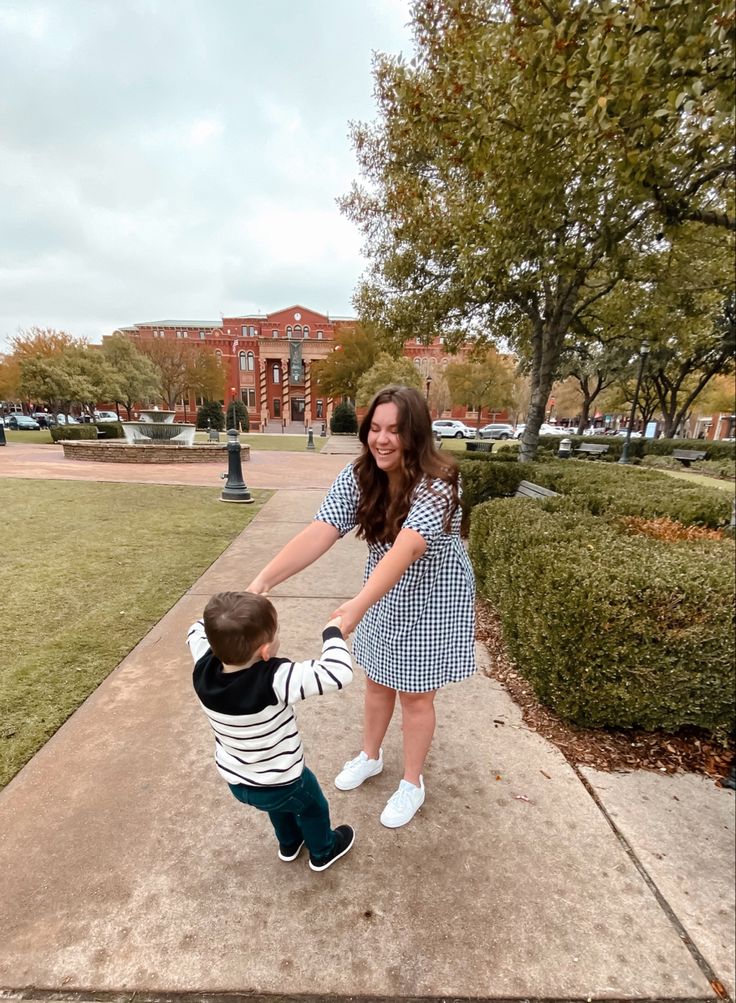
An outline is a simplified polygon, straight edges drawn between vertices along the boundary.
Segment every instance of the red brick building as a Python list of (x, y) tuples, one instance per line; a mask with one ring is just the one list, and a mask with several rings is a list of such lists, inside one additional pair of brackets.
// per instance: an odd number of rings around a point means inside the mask
[[(226, 400), (241, 399), (248, 411), (252, 428), (264, 427), (270, 422), (310, 425), (331, 419), (333, 400), (322, 393), (312, 377), (312, 364), (330, 354), (341, 329), (354, 326), (356, 322), (353, 318), (333, 318), (297, 304), (270, 314), (224, 317), (220, 322), (166, 321), (136, 324), (116, 330), (135, 340), (159, 338), (178, 339), (205, 346), (221, 358), (227, 373)], [(445, 353), (440, 339), (429, 345), (407, 342), (403, 354), (412, 359), (425, 380), (454, 358)], [(445, 416), (475, 421), (475, 415), (462, 406), (441, 412)], [(198, 404), (195, 400), (181, 401), (176, 408), (191, 417)], [(493, 420), (506, 420), (506, 412), (495, 412)]]

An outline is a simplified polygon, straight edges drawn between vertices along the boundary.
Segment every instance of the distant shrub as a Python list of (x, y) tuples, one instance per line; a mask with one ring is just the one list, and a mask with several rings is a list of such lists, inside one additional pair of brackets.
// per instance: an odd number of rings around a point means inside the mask
[(98, 438), (97, 431), (97, 427), (89, 424), (81, 424), (77, 425), (60, 425), (49, 429), (53, 441), (58, 442), (62, 440), (89, 440)]
[(358, 429), (357, 415), (353, 406), (349, 401), (342, 401), (334, 410), (330, 424), (330, 430), (334, 433), (348, 433), (356, 434)]
[(197, 410), (196, 425), (197, 429), (207, 429), (211, 428), (220, 431), (225, 430), (225, 417), (222, 406), (219, 401), (207, 401)]
[(242, 431), (248, 431), (250, 427), (249, 420), (249, 416), (246, 408), (242, 401), (234, 400), (228, 405), (226, 419), (226, 429), (237, 428), (238, 422)]
[(104, 422), (96, 425), (98, 432), (98, 439), (121, 439), (125, 438), (122, 424), (118, 422)]

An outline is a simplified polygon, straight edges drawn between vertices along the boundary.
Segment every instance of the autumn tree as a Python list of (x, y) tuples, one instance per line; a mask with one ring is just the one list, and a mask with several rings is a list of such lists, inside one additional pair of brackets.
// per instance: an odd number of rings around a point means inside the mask
[(480, 353), (476, 353), (467, 360), (450, 363), (446, 370), (446, 376), (453, 403), (470, 405), (477, 412), (476, 427), (479, 428), (481, 423), (481, 409), (485, 407), (490, 411), (505, 411), (513, 404), (515, 377), (513, 363), (507, 358), (500, 355), (495, 348), (491, 347)]
[(379, 344), (371, 331), (361, 325), (342, 329), (336, 339), (334, 351), (324, 359), (313, 364), (313, 378), (318, 383), (320, 391), (328, 396), (356, 398), (360, 378), (372, 367), (379, 353)]
[(191, 393), (200, 394), (206, 398), (222, 398), (225, 384), (225, 371), (214, 353), (195, 347), (184, 342), (165, 339), (152, 339), (141, 342), (140, 349), (153, 364), (158, 375), (157, 384), (154, 395), (162, 399), (166, 404), (168, 409), (175, 409), (177, 401)]
[[(416, 54), (410, 63), (384, 56), (376, 60), (377, 123), (353, 127), (354, 144), (365, 181), (342, 200), (342, 208), (362, 229), (371, 265), (354, 300), (362, 318), (395, 332), (397, 339), (463, 330), (467, 337), (506, 336), (529, 361), (530, 403), (520, 458), (531, 459), (564, 343), (577, 317), (614, 288), (629, 263), (664, 225), (679, 225), (688, 213), (661, 212), (664, 203), (647, 177), (637, 180), (623, 166), (637, 161), (636, 129), (622, 142), (604, 142), (584, 124), (610, 107), (622, 129), (628, 124), (623, 99), (612, 102), (606, 84), (614, 76), (621, 93), (643, 100), (651, 81), (631, 53), (648, 16), (658, 33), (660, 69), (676, 50), (683, 81), (707, 78), (712, 59), (722, 68), (733, 41), (720, 39), (717, 3), (694, 4), (706, 21), (703, 45), (687, 41), (693, 25), (683, 2), (659, 4), (651, 0), (615, 4), (595, 0), (506, 3), (489, 0), (416, 0), (412, 9)], [(722, 137), (733, 80), (719, 70), (713, 81), (718, 112), (702, 117), (700, 142), (688, 127), (695, 110), (685, 99), (645, 109), (655, 119), (648, 142), (668, 141), (659, 163), (663, 169), (679, 151), (669, 138), (680, 130), (692, 137), (677, 163), (680, 193), (689, 193), (692, 208), (719, 215), (727, 202), (727, 171), (720, 171), (723, 148), (710, 146), (712, 131)], [(588, 80), (577, 67), (598, 66)]]
[(398, 384), (412, 387), (419, 390), (423, 390), (423, 379), (410, 359), (405, 357), (395, 358), (386, 352), (382, 352), (377, 357), (373, 365), (359, 378), (356, 394), (356, 402), (358, 406), (367, 406), (379, 390), (390, 384)]
[(136, 402), (146, 400), (156, 395), (159, 380), (158, 373), (151, 359), (137, 349), (129, 338), (121, 334), (116, 334), (103, 340), (102, 351), (104, 357), (116, 374), (117, 380), (117, 394), (108, 398), (117, 404), (121, 404), (126, 408), (128, 420), (132, 418), (133, 407)]

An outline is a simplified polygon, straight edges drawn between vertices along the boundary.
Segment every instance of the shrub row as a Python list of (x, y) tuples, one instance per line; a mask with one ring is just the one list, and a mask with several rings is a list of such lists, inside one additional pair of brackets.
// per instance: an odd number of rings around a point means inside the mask
[(581, 511), (597, 516), (613, 517), (623, 515), (650, 518), (668, 516), (687, 525), (699, 525), (717, 528), (729, 525), (733, 502), (726, 492), (716, 487), (703, 486), (650, 471), (624, 466), (604, 466), (596, 462), (572, 462), (568, 460), (525, 465), (534, 469), (527, 478), (560, 494), (562, 498), (554, 500), (554, 505), (569, 512)]
[(97, 427), (89, 424), (81, 424), (79, 425), (64, 425), (52, 427), (49, 429), (53, 442), (58, 442), (62, 440), (78, 440), (97, 439)]
[(105, 422), (98, 425), (87, 424), (55, 426), (49, 429), (54, 443), (63, 440), (113, 439), (124, 438), (124, 433), (121, 422)]
[(567, 511), (574, 520), (576, 512), (584, 512), (597, 516), (640, 516), (648, 518), (668, 516), (687, 525), (700, 525), (715, 528), (729, 525), (733, 503), (725, 491), (625, 466), (603, 466), (599, 462), (541, 459), (536, 462), (524, 464), (504, 462), (503, 454), (470, 454), (460, 462), (463, 491), (462, 504), (466, 523), (473, 508), (488, 499), (513, 495), (522, 480), (531, 480), (563, 496), (548, 503), (551, 507)]
[(577, 725), (677, 729), (691, 724), (724, 736), (734, 725), (734, 632), (733, 627), (734, 541), (673, 543), (625, 535), (623, 529), (583, 511), (557, 507), (557, 498), (541, 503), (520, 499), (494, 499), (475, 508), (471, 519), (470, 550), (479, 590), (498, 609), (509, 651), (540, 700)]
[[(637, 461), (648, 455), (670, 456), (675, 449), (683, 449), (705, 451), (707, 460), (736, 459), (736, 443), (704, 440), (674, 439), (656, 439), (632, 438), (629, 443), (629, 457)], [(581, 443), (597, 443), (609, 446), (608, 451), (599, 459), (605, 462), (615, 462), (620, 458), (625, 441), (625, 437), (615, 436), (586, 436), (570, 435), (574, 451)], [(557, 454), (562, 436), (539, 436), (539, 450), (546, 454)]]

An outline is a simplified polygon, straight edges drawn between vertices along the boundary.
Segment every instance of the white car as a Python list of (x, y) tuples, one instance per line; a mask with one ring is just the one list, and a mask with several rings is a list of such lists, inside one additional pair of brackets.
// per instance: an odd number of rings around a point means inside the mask
[(95, 422), (105, 423), (106, 422), (117, 422), (120, 420), (115, 412), (107, 411), (97, 411), (95, 414)]
[[(564, 435), (569, 434), (569, 430), (566, 428), (562, 428), (546, 423), (542, 423), (539, 430), (539, 436), (550, 435)], [(518, 424), (514, 432), (514, 438), (521, 439), (526, 427), (526, 423)]]
[(479, 432), (481, 438), (486, 438), (502, 440), (506, 440), (512, 438), (514, 434), (514, 430), (513, 426), (507, 423), (492, 423), (480, 428)]
[(475, 430), (458, 420), (449, 420), (441, 419), (433, 421), (432, 426), (433, 433), (442, 437), (463, 438), (475, 438)]

